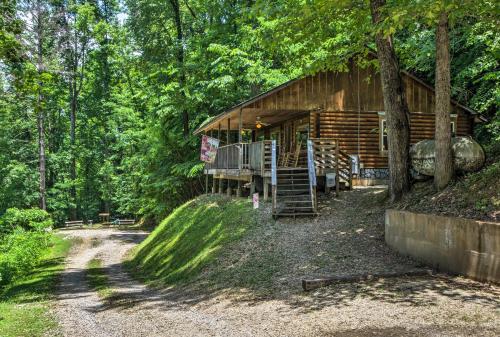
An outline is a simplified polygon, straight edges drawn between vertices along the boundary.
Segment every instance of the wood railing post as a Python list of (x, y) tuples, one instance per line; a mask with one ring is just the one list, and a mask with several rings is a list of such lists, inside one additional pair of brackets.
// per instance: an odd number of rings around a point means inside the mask
[(310, 139), (307, 142), (307, 159), (308, 173), (310, 190), (312, 206), (315, 213), (317, 212), (317, 204), (316, 185), (317, 187), (316, 178), (316, 169), (314, 161), (314, 150), (313, 143)]
[(263, 140), (261, 143), (261, 176), (264, 176), (265, 170), (265, 143)]
[(274, 139), (271, 143), (271, 170), (272, 200), (272, 211), (274, 215), (276, 215), (277, 205), (276, 194), (277, 196), (277, 165), (276, 146), (276, 142)]
[(339, 182), (340, 182), (339, 175), (340, 172), (339, 167), (340, 162), (339, 157), (339, 143), (337, 139), (335, 142), (335, 159), (336, 173), (335, 177), (336, 193), (337, 197), (339, 194), (340, 189)]
[(349, 188), (351, 191), (353, 187), (352, 184), (352, 158), (349, 156), (348, 155), (349, 161), (348, 159), (349, 171)]

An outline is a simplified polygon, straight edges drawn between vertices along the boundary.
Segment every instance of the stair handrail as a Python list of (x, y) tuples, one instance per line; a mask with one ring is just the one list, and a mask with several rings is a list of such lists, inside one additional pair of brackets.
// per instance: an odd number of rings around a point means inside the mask
[(309, 179), (309, 183), (312, 202), (313, 210), (316, 214), (317, 209), (316, 190), (317, 183), (316, 180), (316, 170), (314, 162), (314, 158), (313, 145), (312, 140), (308, 140), (307, 143), (307, 163)]
[(277, 206), (276, 193), (277, 195), (277, 167), (276, 144), (276, 140), (272, 140), (271, 145), (271, 175), (272, 197), (272, 206), (273, 214), (275, 214)]

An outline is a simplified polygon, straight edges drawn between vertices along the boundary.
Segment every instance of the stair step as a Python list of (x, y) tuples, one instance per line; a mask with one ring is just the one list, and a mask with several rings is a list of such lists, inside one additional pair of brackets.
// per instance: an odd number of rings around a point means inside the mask
[[(307, 200), (311, 200), (311, 195), (307, 194), (301, 194), (303, 195), (298, 194), (300, 195), (279, 195), (279, 196), (278, 200), (289, 201), (286, 199), (292, 199), (296, 201)], [(301, 200), (296, 200), (299, 198), (301, 198)]]
[(280, 208), (283, 210), (287, 210), (291, 211), (289, 210), (300, 209), (308, 209), (312, 210), (312, 206), (310, 205), (308, 206), (301, 206), (285, 207), (287, 206)]
[(292, 177), (286, 177), (288, 178), (277, 176), (278, 182), (283, 181), (291, 180), (296, 181), (309, 181), (309, 178), (305, 176), (303, 177), (296, 177), (298, 176)]
[(309, 173), (305, 172), (295, 173), (285, 173), (279, 172), (277, 175), (278, 178), (283, 177), (302, 177), (307, 178), (309, 177)]
[(286, 212), (280, 212), (274, 215), (279, 216), (308, 216), (317, 215), (317, 213), (313, 212), (298, 212), (294, 213)]
[(308, 168), (300, 167), (279, 167), (278, 170), (278, 172), (289, 171), (308, 171)]

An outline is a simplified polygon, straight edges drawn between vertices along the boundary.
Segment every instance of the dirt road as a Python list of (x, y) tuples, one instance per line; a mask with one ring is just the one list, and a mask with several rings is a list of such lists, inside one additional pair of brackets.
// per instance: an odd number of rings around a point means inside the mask
[[(69, 257), (60, 285), (58, 299), (54, 311), (60, 323), (62, 335), (74, 337), (85, 336), (168, 336), (176, 337), (207, 336), (437, 336), (500, 336), (500, 292), (498, 288), (458, 278), (447, 280), (430, 277), (388, 279), (355, 284), (339, 284), (309, 293), (303, 293), (299, 290), (283, 293), (279, 296), (252, 300), (224, 292), (212, 293), (184, 293), (180, 289), (152, 290), (131, 279), (122, 268), (121, 262), (126, 252), (147, 236), (145, 232), (110, 229), (94, 230), (75, 230), (64, 232), (69, 236), (81, 238)], [(86, 270), (89, 261), (95, 258), (102, 258), (104, 271), (108, 274), (114, 295), (108, 300), (101, 300), (97, 294), (88, 288)]]

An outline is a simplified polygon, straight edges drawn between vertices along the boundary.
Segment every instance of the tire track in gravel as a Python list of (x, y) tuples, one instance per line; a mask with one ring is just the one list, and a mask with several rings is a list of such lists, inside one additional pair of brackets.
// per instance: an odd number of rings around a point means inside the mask
[[(449, 282), (430, 278), (406, 278), (368, 283), (335, 285), (308, 293), (283, 293), (281, 297), (249, 301), (240, 299), (236, 293), (216, 293), (196, 294), (177, 289), (158, 290), (149, 288), (130, 278), (123, 268), (122, 261), (127, 251), (147, 236), (146, 232), (112, 229), (63, 231), (67, 237), (78, 238), (81, 243), (72, 249), (58, 289), (58, 299), (54, 310), (60, 324), (62, 335), (74, 337), (157, 336), (188, 337), (217, 336), (251, 337), (280, 336), (294, 337), (327, 336), (349, 337), (388, 336), (498, 336), (500, 329), (500, 289), (457, 278)], [(86, 268), (89, 261), (96, 257), (100, 258), (108, 275), (113, 293), (111, 299), (102, 301), (87, 285)], [(338, 211), (337, 215), (346, 221), (351, 221), (351, 214)], [(292, 241), (289, 246), (278, 249), (295, 249), (296, 243)], [(230, 289), (244, 293), (245, 289)]]
[[(131, 279), (123, 269), (121, 262), (126, 252), (145, 236), (144, 232), (106, 229), (102, 230), (74, 230), (68, 233), (70, 237), (82, 238), (83, 242), (73, 249), (67, 262), (66, 268), (63, 273), (58, 291), (58, 300), (55, 311), (64, 336), (169, 336), (254, 336), (255, 331), (246, 328), (244, 324), (228, 322), (219, 315), (206, 313), (169, 300), (159, 293)], [(89, 261), (96, 257), (100, 258), (108, 274), (113, 294), (109, 302), (101, 300), (96, 293), (89, 289), (86, 279), (86, 267)], [(101, 243), (93, 248), (92, 242)]]

